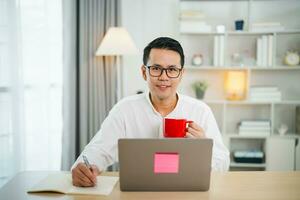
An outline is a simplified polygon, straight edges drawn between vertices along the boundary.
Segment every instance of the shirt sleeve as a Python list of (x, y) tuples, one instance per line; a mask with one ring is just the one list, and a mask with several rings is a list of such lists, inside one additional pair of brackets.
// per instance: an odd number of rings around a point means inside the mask
[(123, 115), (119, 105), (117, 104), (110, 112), (107, 118), (103, 122), (100, 129), (89, 143), (84, 149), (73, 165), (71, 169), (77, 166), (78, 163), (83, 162), (82, 155), (85, 155), (88, 159), (90, 163), (96, 165), (100, 171), (104, 171), (109, 166), (118, 160), (118, 139), (125, 136), (125, 128)]
[(206, 137), (213, 139), (213, 143), (212, 162), (212, 170), (215, 171), (228, 171), (230, 162), (229, 153), (229, 152), (226, 146), (224, 145), (221, 134), (218, 127), (217, 123), (210, 108), (208, 106), (208, 110), (206, 119), (204, 125), (204, 129)]

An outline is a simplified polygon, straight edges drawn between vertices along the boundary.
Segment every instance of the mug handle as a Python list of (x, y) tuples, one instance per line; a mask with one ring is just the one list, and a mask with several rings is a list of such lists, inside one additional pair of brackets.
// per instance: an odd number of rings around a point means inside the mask
[(185, 126), (190, 123), (193, 123), (193, 121), (189, 120), (187, 122), (186, 120), (186, 125)]
[[(186, 125), (185, 126), (190, 123), (193, 123), (193, 121), (189, 120), (187, 122), (186, 120)], [(188, 128), (186, 127), (185, 131), (186, 130), (187, 133)]]

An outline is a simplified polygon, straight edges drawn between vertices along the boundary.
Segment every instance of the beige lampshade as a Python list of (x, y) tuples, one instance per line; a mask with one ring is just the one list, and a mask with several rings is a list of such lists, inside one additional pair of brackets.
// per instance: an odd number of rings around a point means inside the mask
[(229, 100), (242, 100), (245, 98), (246, 90), (246, 84), (247, 80), (246, 73), (245, 71), (229, 71), (226, 73), (225, 80), (225, 84), (226, 98)]
[(95, 55), (98, 56), (119, 55), (124, 55), (137, 54), (138, 50), (135, 45), (127, 30), (125, 28), (119, 27), (111, 27), (107, 32), (105, 35), (98, 48)]

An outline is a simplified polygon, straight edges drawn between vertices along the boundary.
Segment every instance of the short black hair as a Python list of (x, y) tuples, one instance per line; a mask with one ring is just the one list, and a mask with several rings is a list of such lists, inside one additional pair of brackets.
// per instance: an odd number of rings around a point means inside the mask
[(143, 59), (143, 63), (146, 67), (148, 61), (151, 49), (155, 48), (158, 49), (162, 49), (171, 50), (177, 52), (178, 54), (179, 52), (181, 65), (183, 68), (185, 60), (183, 49), (181, 45), (177, 40), (167, 37), (158, 37), (148, 44), (144, 49)]

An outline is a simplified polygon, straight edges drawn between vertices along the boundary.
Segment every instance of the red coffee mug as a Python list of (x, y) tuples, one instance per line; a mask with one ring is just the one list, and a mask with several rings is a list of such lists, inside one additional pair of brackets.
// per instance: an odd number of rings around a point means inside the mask
[(186, 135), (186, 131), (187, 125), (188, 123), (192, 123), (194, 121), (189, 121), (185, 119), (179, 119), (165, 118), (163, 123), (164, 137), (173, 137), (171, 138), (178, 137), (185, 137)]

